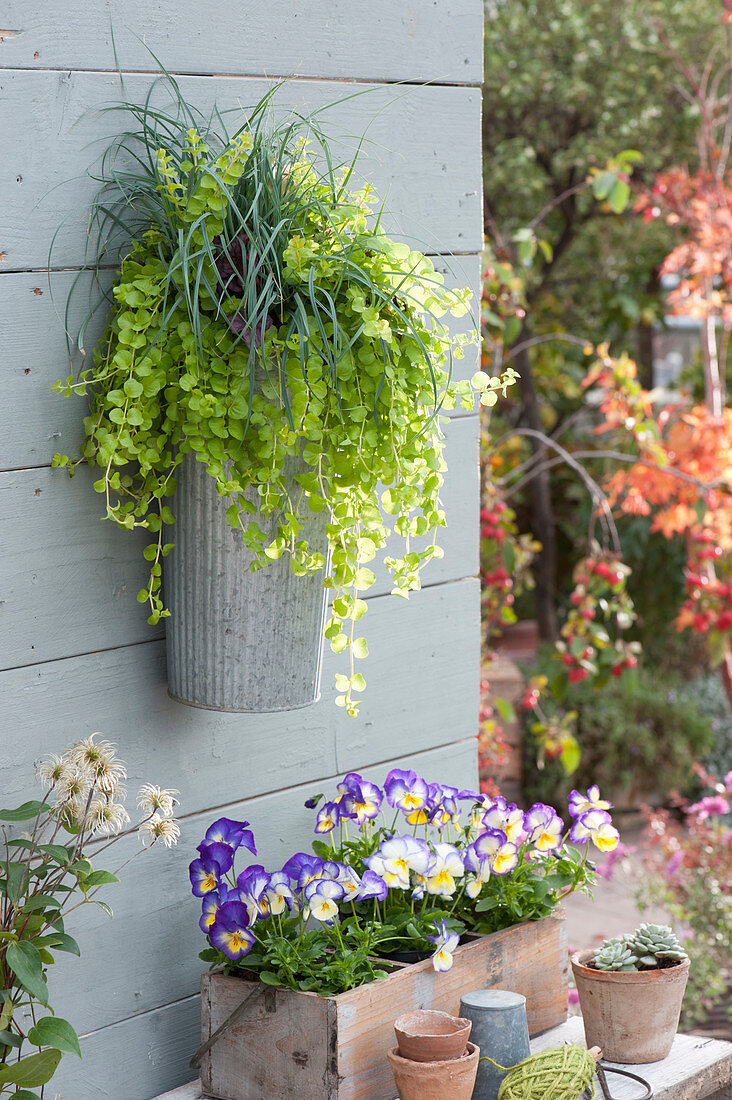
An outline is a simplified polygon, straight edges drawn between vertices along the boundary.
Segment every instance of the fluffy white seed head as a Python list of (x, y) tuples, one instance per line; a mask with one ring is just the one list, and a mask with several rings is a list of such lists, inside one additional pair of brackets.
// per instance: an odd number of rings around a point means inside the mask
[(119, 833), (129, 822), (130, 818), (122, 803), (103, 797), (92, 799), (85, 817), (85, 825), (94, 835), (109, 836)]
[(178, 796), (179, 791), (175, 789), (163, 789), (154, 784), (146, 783), (140, 789), (137, 799), (137, 806), (144, 815), (157, 814), (165, 819), (173, 816), (175, 804), (179, 804)]
[(127, 775), (125, 764), (116, 757), (115, 745), (106, 740), (95, 740), (101, 734), (95, 733), (88, 737), (80, 740), (71, 747), (68, 754), (71, 761), (79, 767), (87, 769), (91, 774), (98, 788), (105, 793), (114, 793), (120, 783)]
[(174, 820), (168, 817), (163, 817), (156, 813), (148, 820), (139, 825), (139, 832), (143, 845), (160, 842), (167, 847), (177, 844), (180, 833), (180, 827)]

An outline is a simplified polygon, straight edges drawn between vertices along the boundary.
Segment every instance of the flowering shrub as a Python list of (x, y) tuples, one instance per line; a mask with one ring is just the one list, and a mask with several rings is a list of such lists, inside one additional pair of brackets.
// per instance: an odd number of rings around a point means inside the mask
[[(140, 789), (137, 802), (141, 820), (132, 827), (125, 803), (126, 766), (117, 758), (113, 745), (94, 734), (74, 744), (60, 756), (53, 754), (37, 765), (37, 779), (48, 789), (42, 801), (30, 801), (13, 810), (0, 810), (0, 823), (4, 856), (0, 868), (0, 1096), (9, 1094), (29, 1100), (37, 1095), (27, 1089), (42, 1086), (52, 1078), (64, 1051), (82, 1056), (76, 1030), (51, 1010), (45, 969), (54, 962), (57, 951), (80, 955), (79, 945), (65, 930), (65, 918), (82, 904), (96, 904), (112, 917), (112, 909), (97, 896), (103, 887), (120, 881), (116, 874), (93, 867), (85, 851), (92, 840), (107, 839), (95, 852), (101, 854), (117, 840), (137, 831), (144, 845), (175, 845), (180, 830), (173, 818), (178, 792), (147, 784)], [(29, 833), (14, 835), (21, 824), (28, 823)], [(23, 1054), (27, 1046), (38, 1048), (37, 1053)]]
[(683, 823), (666, 810), (647, 811), (646, 846), (643, 857), (643, 879), (638, 893), (642, 904), (662, 904), (678, 923), (683, 933), (682, 940), (692, 960), (683, 1012), (685, 1024), (698, 1023), (725, 993), (730, 982), (729, 930), (732, 925), (732, 831), (729, 814), (732, 809), (732, 771), (721, 782), (698, 766), (695, 770), (709, 792), (694, 803), (679, 799), (676, 803), (683, 814)]
[(567, 831), (555, 809), (538, 802), (526, 812), (502, 799), (427, 781), (411, 770), (393, 769), (381, 788), (354, 772), (346, 775), (329, 801), (319, 794), (305, 804), (317, 811), (313, 853), (297, 852), (274, 874), (255, 863), (237, 871), (234, 860), (242, 847), (257, 855), (249, 823), (222, 818), (209, 828), (189, 869), (194, 895), (203, 899), (200, 926), (211, 946), (200, 957), (231, 972), (251, 971), (266, 983), (326, 994), (338, 993), (386, 974), (374, 957), (415, 950), (432, 956), (435, 970), (448, 970), (462, 932), (489, 933), (524, 920), (538, 919), (553, 912), (562, 897), (575, 890), (588, 891), (596, 880), (594, 866), (587, 860), (590, 841), (603, 853), (616, 847), (619, 837), (597, 787), (571, 793), (568, 810), (573, 822)]

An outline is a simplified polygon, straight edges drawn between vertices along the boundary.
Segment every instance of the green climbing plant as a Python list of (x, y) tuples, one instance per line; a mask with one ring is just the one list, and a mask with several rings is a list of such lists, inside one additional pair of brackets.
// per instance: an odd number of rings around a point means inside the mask
[[(317, 119), (292, 118), (276, 127), (268, 123), (268, 97), (248, 114), (246, 125), (230, 135), (219, 111), (208, 120), (186, 103), (175, 81), (166, 76), (154, 86), (144, 106), (121, 105), (137, 124), (119, 137), (103, 158), (100, 191), (90, 215), (97, 240), (95, 271), (114, 253), (123, 257), (111, 292), (94, 304), (109, 307), (107, 326), (93, 354), (93, 363), (54, 387), (62, 394), (86, 393), (91, 402), (80, 456), (56, 455), (53, 463), (73, 474), (80, 461), (100, 467), (94, 489), (105, 497), (107, 517), (124, 529), (145, 528), (151, 537), (143, 552), (150, 564), (149, 579), (137, 598), (148, 605), (151, 625), (168, 614), (161, 593), (162, 559), (174, 549), (175, 469), (190, 452), (203, 463), (227, 505), (227, 518), (253, 556), (253, 571), (287, 554), (293, 574), (322, 572), (332, 597), (325, 633), (334, 652), (345, 654), (345, 671), (336, 674), (337, 704), (355, 716), (366, 681), (355, 663), (369, 654), (359, 623), (367, 608), (364, 596), (376, 579), (369, 564), (396, 533), (403, 551), (384, 554), (395, 594), (405, 597), (420, 587), (421, 568), (441, 554), (435, 535), (446, 520), (439, 500), (445, 466), (440, 414), (458, 406), (491, 405), (516, 376), (511, 369), (493, 378), (480, 370), (471, 381), (451, 381), (452, 363), (472, 337), (450, 337), (443, 318), (469, 312), (469, 290), (447, 290), (429, 258), (384, 235), (370, 186), (352, 189), (353, 163), (337, 168)], [(302, 529), (309, 514), (326, 510), (328, 553), (310, 544)], [(173, 112), (154, 107), (161, 81), (173, 95)], [(278, 518), (275, 537), (265, 536), (257, 516)], [(86, 322), (78, 339), (83, 351)]]

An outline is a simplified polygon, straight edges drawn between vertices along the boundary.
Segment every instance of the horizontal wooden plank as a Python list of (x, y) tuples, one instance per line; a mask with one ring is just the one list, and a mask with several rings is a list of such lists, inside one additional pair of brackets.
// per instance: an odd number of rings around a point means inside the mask
[(477, 727), (479, 627), (479, 588), (476, 579), (426, 589), (406, 602), (389, 596), (372, 600), (364, 624), (371, 651), (363, 669), (368, 685), (359, 717), (348, 719), (334, 704), (333, 677), (343, 661), (326, 650), (322, 699), (314, 706), (293, 712), (237, 715), (191, 708), (172, 701), (166, 691), (164, 642), (153, 642), (0, 673), (3, 727), (12, 735), (0, 740), (0, 786), (5, 804), (22, 802), (35, 759), (99, 728), (120, 747), (121, 756), (129, 762), (131, 788), (148, 780), (180, 788), (185, 813), (245, 798), (392, 757), (396, 745), (402, 754), (421, 750), (473, 735)]
[[(84, 466), (71, 480), (63, 470), (41, 468), (0, 473), (0, 525), (4, 538), (4, 580), (0, 592), (0, 668), (10, 668), (146, 641), (163, 633), (146, 624), (146, 608), (136, 602), (136, 594), (144, 584), (148, 570), (141, 551), (150, 538), (143, 532), (125, 532), (103, 519), (103, 498), (91, 489), (97, 473)], [(433, 585), (478, 573), (478, 533), (475, 518), (478, 498), (478, 417), (452, 419), (446, 426), (446, 453), (448, 468), (443, 498), (449, 525), (439, 541), (446, 555), (431, 562), (424, 573), (424, 584)], [(382, 565), (371, 597), (391, 591), (391, 580)]]
[[(0, 273), (0, 314), (3, 318), (3, 341), (0, 355), (6, 396), (0, 407), (0, 469), (34, 467), (49, 464), (54, 452), (77, 453), (87, 402), (82, 398), (62, 398), (50, 389), (55, 380), (67, 377), (71, 371), (62, 321), (69, 291), (76, 276), (75, 272), (57, 272), (52, 275), (50, 288), (46, 275), (37, 273)], [(435, 267), (445, 275), (447, 285), (457, 287), (470, 286), (474, 291), (473, 310), (478, 311), (480, 256), (460, 256), (456, 257), (434, 257)], [(88, 308), (88, 280), (77, 288), (69, 324), (70, 333), (76, 334)], [(455, 377), (470, 378), (478, 366), (478, 345), (468, 350), (464, 359), (456, 361)], [(475, 325), (475, 319), (467, 317), (453, 321), (453, 332), (468, 332)], [(92, 348), (101, 330), (103, 320), (101, 316), (88, 334), (86, 346)], [(78, 356), (73, 363), (74, 372), (78, 367)]]
[[(157, 70), (152, 51), (171, 72), (207, 74), (212, 71), (235, 75), (305, 76), (386, 81), (435, 81), (451, 83), (481, 83), (483, 10), (480, 0), (458, 0), (429, 4), (421, 0), (373, 0), (367, 5), (355, 5), (347, 0), (311, 0), (305, 8), (286, 0), (273, 0), (265, 5), (249, 0), (238, 5), (234, 20), (228, 0), (207, 0), (204, 29), (196, 0), (161, 0), (153, 6), (141, 0), (115, 0), (103, 5), (91, 0), (77, 0), (72, 6), (65, 0), (4, 0), (3, 27), (15, 29), (0, 31), (0, 64), (4, 67), (79, 70), (114, 70), (116, 66), (112, 42), (112, 27), (120, 65), (132, 71)], [(185, 33), (170, 34), (174, 26), (185, 27)]]
[[(198, 988), (202, 966), (197, 954), (207, 944), (199, 928), (200, 900), (192, 897), (186, 869), (208, 825), (222, 814), (251, 822), (258, 848), (257, 857), (248, 857), (270, 870), (280, 869), (291, 853), (310, 850), (314, 813), (304, 807), (304, 800), (317, 791), (336, 788), (336, 775), (253, 799), (242, 801), (181, 820), (181, 837), (177, 847), (146, 852), (122, 872), (122, 884), (106, 889), (104, 896), (116, 914), (112, 922), (96, 905), (77, 910), (66, 925), (82, 947), (81, 959), (70, 956), (59, 960), (50, 977), (53, 1007), (83, 1034), (193, 994)], [(476, 780), (476, 740), (472, 739), (430, 751), (407, 755), (364, 769), (364, 775), (380, 783), (392, 766), (413, 767), (430, 780), (470, 787)], [(135, 837), (122, 839), (112, 853), (105, 854), (101, 866), (114, 869), (140, 847)], [(147, 1047), (135, 1050), (114, 1050), (122, 1081), (133, 1058), (147, 1062)], [(157, 1091), (183, 1080), (171, 1066), (172, 1076)], [(69, 1088), (69, 1095), (79, 1100), (76, 1088)], [(237, 870), (246, 865), (246, 859), (237, 862)], [(146, 1095), (154, 1095), (156, 1090), (150, 1086)], [(240, 750), (236, 761), (244, 759)]]
[(154, 1099), (156, 1100), (202, 1100), (201, 1083), (199, 1078), (199, 1080), (183, 1085)]
[[(146, 1100), (189, 1080), (192, 1073), (187, 1063), (200, 1041), (200, 996), (192, 996), (160, 1009), (137, 1015), (120, 1023), (92, 1033), (81, 1039), (82, 1061), (69, 1054), (65, 1055), (55, 1076), (45, 1092), (50, 1096), (72, 1100)], [(89, 981), (96, 984), (104, 984), (104, 976), (89, 974)]]
[[(476, 88), (348, 84), (306, 80), (287, 83), (277, 93), (273, 114), (280, 117), (293, 109), (305, 113), (336, 103), (318, 119), (332, 137), (336, 158), (350, 159), (364, 134), (366, 138), (357, 174), (370, 178), (393, 216), (386, 217), (384, 228), (433, 253), (478, 252), (482, 249), (480, 138), (480, 90)], [(101, 109), (120, 100), (119, 82), (113, 74), (4, 70), (0, 71), (1, 117), (8, 152), (0, 166), (0, 253), (4, 270), (42, 269), (47, 265), (50, 243), (58, 229), (51, 265), (57, 268), (78, 267), (85, 261), (87, 206), (96, 187), (84, 174), (85, 165), (101, 154), (109, 136), (129, 124), (120, 116), (110, 116)], [(182, 94), (205, 112), (216, 99), (222, 111), (256, 103), (270, 86), (266, 81), (246, 78), (181, 77)], [(132, 74), (126, 78), (127, 96), (138, 103), (145, 99), (152, 77)], [(228, 116), (232, 132), (239, 123), (239, 112)]]

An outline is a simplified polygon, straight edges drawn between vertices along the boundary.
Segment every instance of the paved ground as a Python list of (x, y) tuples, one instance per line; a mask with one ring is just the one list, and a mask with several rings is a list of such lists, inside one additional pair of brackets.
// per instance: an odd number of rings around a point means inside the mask
[[(636, 904), (634, 897), (636, 887), (632, 877), (633, 870), (639, 868), (638, 856), (631, 853), (617, 862), (611, 881), (601, 878), (592, 899), (584, 895), (574, 895), (567, 900), (566, 905), (568, 920), (568, 941), (571, 950), (578, 950), (592, 946), (608, 937), (632, 931), (643, 921), (667, 923), (669, 918), (662, 909), (654, 908), (641, 913)], [(621, 837), (626, 847), (634, 849), (640, 842), (642, 829), (638, 828), (621, 829)]]

